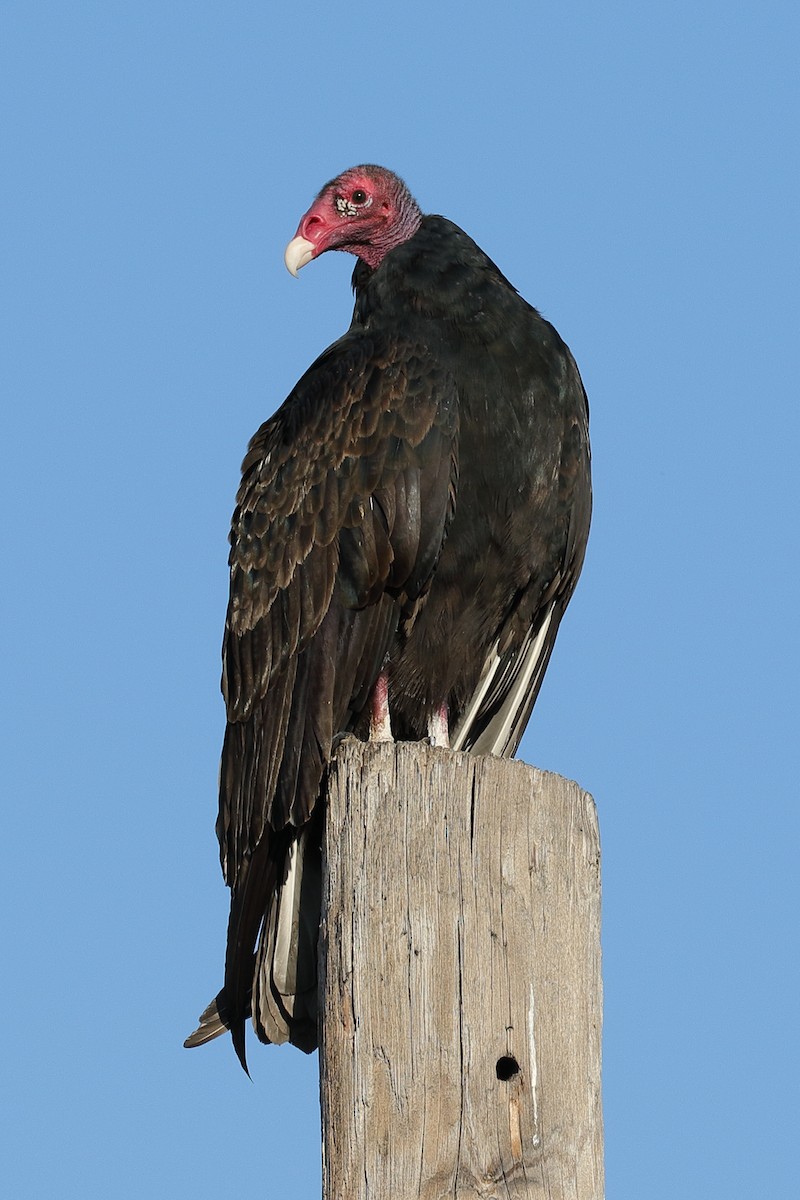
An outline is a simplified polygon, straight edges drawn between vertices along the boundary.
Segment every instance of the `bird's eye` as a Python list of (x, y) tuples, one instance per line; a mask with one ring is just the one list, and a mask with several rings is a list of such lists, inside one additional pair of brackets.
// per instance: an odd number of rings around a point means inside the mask
[(351, 201), (357, 205), (361, 205), (365, 203), (367, 199), (367, 193), (362, 189), (356, 189), (352, 194)]

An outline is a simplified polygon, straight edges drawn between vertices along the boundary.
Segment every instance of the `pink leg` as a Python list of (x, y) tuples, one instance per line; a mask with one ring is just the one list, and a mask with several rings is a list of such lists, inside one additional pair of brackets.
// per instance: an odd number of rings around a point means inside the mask
[(449, 717), (447, 705), (443, 703), (430, 717), (428, 721), (428, 735), (431, 745), (449, 749)]
[(370, 699), (370, 724), (369, 741), (393, 741), (390, 718), (388, 694), (388, 679), (385, 672), (381, 672), (374, 686)]

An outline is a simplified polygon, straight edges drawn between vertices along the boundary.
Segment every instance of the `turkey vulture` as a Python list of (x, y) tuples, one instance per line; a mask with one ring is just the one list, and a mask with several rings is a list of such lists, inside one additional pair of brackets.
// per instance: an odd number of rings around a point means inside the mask
[(562, 618), (582, 567), (591, 511), (587, 400), (576, 363), (555, 329), (530, 306), (468, 235), (445, 217), (423, 214), (402, 180), (385, 168), (368, 165), (351, 168), (322, 188), (285, 252), (291, 274), (330, 248), (355, 254), (353, 318), (349, 330), (320, 356), (249, 444), (230, 535), (230, 596), (224, 637), (222, 688), (227, 708), (217, 828), (223, 872), (231, 893), (224, 985), (185, 1044), (200, 1045), (228, 1029), (245, 1070), (245, 1019), (249, 1015), (262, 1042), (292, 1042), (308, 1052), (316, 1046), (316, 949), (319, 917), (321, 796), (327, 766), (341, 735), (432, 741), (470, 752), (514, 755), (534, 705)]

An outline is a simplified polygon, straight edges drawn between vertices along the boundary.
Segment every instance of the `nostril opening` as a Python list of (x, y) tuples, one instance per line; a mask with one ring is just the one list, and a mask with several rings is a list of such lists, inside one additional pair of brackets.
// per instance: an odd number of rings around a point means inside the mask
[(497, 1060), (496, 1067), (496, 1073), (498, 1080), (505, 1082), (510, 1080), (520, 1073), (520, 1068), (516, 1059), (512, 1056), (503, 1056)]
[(315, 242), (320, 236), (324, 229), (324, 224), (320, 216), (309, 214), (302, 222), (300, 229), (298, 231), (299, 235), (310, 241)]

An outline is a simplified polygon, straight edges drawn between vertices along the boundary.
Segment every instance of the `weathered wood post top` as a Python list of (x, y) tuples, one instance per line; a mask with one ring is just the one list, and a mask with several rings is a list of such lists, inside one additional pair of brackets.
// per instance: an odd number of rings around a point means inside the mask
[(599, 839), (594, 802), (578, 785), (516, 761), (455, 753), (417, 744), (368, 744), (347, 740), (339, 749), (329, 782), (321, 956), (322, 978), (321, 1102), (323, 1123), (324, 1195), (328, 1200), (533, 1200), (601, 1200), (604, 1194), (600, 1081), (601, 1004)]

